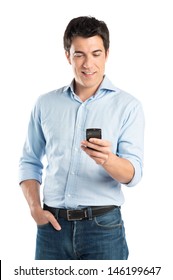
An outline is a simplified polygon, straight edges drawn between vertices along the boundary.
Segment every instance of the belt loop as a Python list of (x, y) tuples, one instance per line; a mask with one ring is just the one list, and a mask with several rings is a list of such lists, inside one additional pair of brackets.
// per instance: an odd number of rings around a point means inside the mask
[(91, 220), (92, 220), (92, 208), (90, 207), (87, 208), (88, 215), (88, 219)]
[(56, 210), (55, 208), (55, 217), (58, 221), (59, 214), (59, 210), (61, 210), (57, 208)]

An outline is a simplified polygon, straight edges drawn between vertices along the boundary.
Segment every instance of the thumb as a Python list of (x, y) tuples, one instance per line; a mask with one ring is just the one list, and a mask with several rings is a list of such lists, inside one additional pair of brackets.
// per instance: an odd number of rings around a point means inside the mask
[(49, 221), (56, 230), (60, 231), (61, 230), (61, 226), (60, 225), (52, 213), (48, 212), (47, 217)]

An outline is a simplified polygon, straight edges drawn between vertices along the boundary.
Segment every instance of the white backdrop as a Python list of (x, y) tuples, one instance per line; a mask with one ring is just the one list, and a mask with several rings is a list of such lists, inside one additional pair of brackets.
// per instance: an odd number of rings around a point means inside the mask
[(172, 146), (173, 141), (172, 132), (172, 109), (171, 96), (173, 92), (173, 55), (172, 30), (173, 22), (171, 1), (147, 0), (143, 1), (137, 0), (106, 1), (94, 0), (82, 1), (78, 0), (66, 1), (50, 0), (19, 0), (11, 1), (6, 0), (0, 2), (0, 37), (1, 41), (0, 46), (0, 125), (1, 132), (0, 143), (1, 150), (0, 165), (1, 176), (0, 199), (1, 236), (0, 241), (0, 259), (33, 261), (34, 255), (36, 226), (30, 215), (28, 207), (18, 184), (18, 163), (25, 137), (31, 109), (39, 95), (69, 83), (72, 78), (72, 71), (65, 58), (62, 41), (63, 33), (69, 21), (74, 17), (84, 15), (91, 15), (106, 22), (110, 31), (111, 39), (109, 60), (106, 69), (106, 73), (116, 86), (136, 96), (143, 104), (146, 119), (144, 176), (141, 182), (136, 187), (129, 189), (123, 187), (126, 201), (122, 209), (130, 252), (129, 261), (141, 263), (149, 262), (156, 266), (169, 262), (172, 255), (172, 238), (173, 234), (172, 223), (172, 159), (173, 155)]

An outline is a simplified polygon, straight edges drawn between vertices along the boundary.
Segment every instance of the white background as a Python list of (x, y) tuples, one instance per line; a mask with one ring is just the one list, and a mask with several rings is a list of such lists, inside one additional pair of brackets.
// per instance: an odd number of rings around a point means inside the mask
[(0, 190), (0, 217), (1, 221), (0, 258), (9, 261), (15, 260), (32, 261), (34, 257), (36, 226), (30, 215), (27, 204), (18, 185), (18, 163), (25, 137), (31, 109), (39, 95), (69, 83), (72, 78), (72, 71), (64, 55), (62, 37), (67, 24), (74, 17), (85, 15), (90, 15), (106, 22), (110, 31), (111, 38), (109, 62), (107, 62), (106, 73), (116, 86), (132, 94), (142, 102), (146, 118), (144, 176), (141, 182), (136, 187), (129, 189), (123, 187), (126, 201), (122, 210), (126, 229), (127, 239), (130, 251), (129, 260), (134, 263), (159, 265), (170, 262), (173, 248), (172, 243), (173, 230), (172, 225), (172, 159), (173, 155), (172, 146), (173, 141), (172, 132), (172, 105), (171, 98), (173, 91), (173, 44), (172, 40), (173, 12), (171, 1), (137, 0), (116, 0), (112, 1), (90, 0), (85, 1), (77, 0), (69, 1), (47, 0), (21, 0), (11, 1), (5, 0), (0, 3), (0, 117), (0, 145), (1, 149), (0, 160), (1, 183)]

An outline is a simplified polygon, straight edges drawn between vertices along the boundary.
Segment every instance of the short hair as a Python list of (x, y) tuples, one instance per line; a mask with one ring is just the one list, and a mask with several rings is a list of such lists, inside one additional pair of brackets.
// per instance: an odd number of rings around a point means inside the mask
[(79, 36), (86, 38), (92, 37), (97, 35), (101, 37), (103, 41), (103, 44), (106, 52), (109, 48), (109, 31), (107, 26), (104, 21), (100, 21), (95, 18), (96, 17), (86, 16), (82, 16), (80, 17), (74, 18), (69, 22), (64, 33), (63, 41), (64, 45), (64, 49), (69, 52), (74, 37)]

